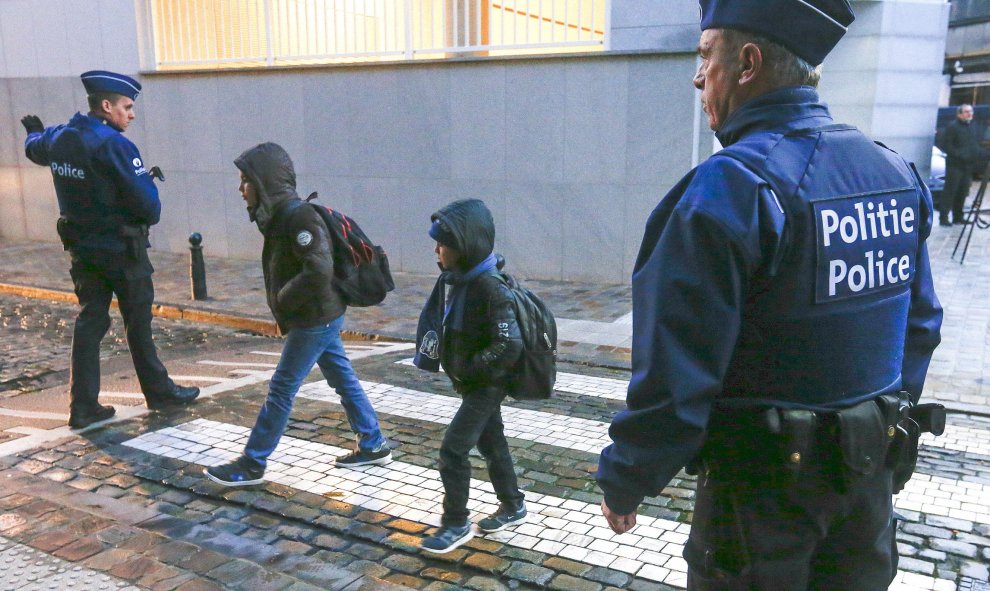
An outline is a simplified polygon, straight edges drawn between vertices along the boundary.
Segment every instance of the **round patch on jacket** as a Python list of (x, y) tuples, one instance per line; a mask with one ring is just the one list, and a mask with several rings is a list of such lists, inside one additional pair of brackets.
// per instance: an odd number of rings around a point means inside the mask
[(313, 236), (310, 232), (303, 230), (298, 233), (296, 237), (296, 241), (300, 246), (305, 247), (309, 245), (313, 241)]

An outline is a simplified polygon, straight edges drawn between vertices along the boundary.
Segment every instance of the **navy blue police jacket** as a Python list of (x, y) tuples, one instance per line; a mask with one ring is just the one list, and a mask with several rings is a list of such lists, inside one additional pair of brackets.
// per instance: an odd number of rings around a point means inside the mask
[(691, 171), (666, 195), (649, 217), (633, 274), (633, 327), (632, 372), (625, 410), (617, 414), (610, 427), (611, 444), (602, 451), (596, 477), (612, 512), (631, 514), (645, 497), (656, 495), (702, 448), (713, 409), (768, 406), (822, 410), (840, 409), (883, 394), (906, 390), (918, 401), (931, 356), (940, 339), (942, 310), (934, 291), (925, 241), (932, 227), (932, 198), (913, 166), (892, 151), (873, 142), (853, 127), (836, 125), (814, 89), (794, 86), (755, 98), (731, 115), (716, 135), (725, 148)]
[(50, 127), (41, 132), (29, 133), (25, 142), (25, 155), (33, 162), (51, 169), (61, 216), (69, 220), (77, 239), (73, 249), (123, 252), (126, 248), (126, 241), (120, 234), (121, 225), (153, 225), (159, 222), (161, 207), (158, 192), (136, 146), (113, 127), (96, 117), (76, 113), (67, 124)]

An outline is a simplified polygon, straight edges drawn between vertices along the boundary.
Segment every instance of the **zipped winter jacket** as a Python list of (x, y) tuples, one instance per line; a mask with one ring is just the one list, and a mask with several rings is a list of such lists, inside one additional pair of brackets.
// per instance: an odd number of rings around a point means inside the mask
[(343, 314), (347, 308), (332, 282), (334, 274), (332, 247), (326, 226), (314, 208), (300, 199), (297, 194), (293, 164), (285, 150), (273, 143), (264, 143), (246, 151), (233, 162), (255, 186), (259, 200), (257, 206), (249, 209), (249, 214), (264, 236), (262, 262), (268, 304), (283, 334), (294, 328), (305, 328), (327, 323)]
[[(508, 371), (513, 368), (523, 348), (513, 297), (503, 280), (496, 273), (482, 274), (466, 286), (465, 308), (463, 316), (463, 325), (458, 331), (450, 326), (449, 317), (444, 320), (441, 353), (441, 364), (453, 383), (455, 390), (461, 393), (476, 389), (503, 384)], [(433, 214), (433, 219), (441, 219), (457, 238), (456, 248), (464, 255), (465, 268), (470, 269), (486, 258), (494, 248), (494, 225), (489, 214), (482, 216), (475, 206), (479, 201), (467, 200), (453, 203)]]

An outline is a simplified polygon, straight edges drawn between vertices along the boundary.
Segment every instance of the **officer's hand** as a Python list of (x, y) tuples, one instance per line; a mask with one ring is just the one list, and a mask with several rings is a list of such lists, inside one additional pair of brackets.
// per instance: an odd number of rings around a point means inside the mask
[(21, 119), (21, 123), (29, 134), (44, 131), (44, 126), (38, 116), (34, 115), (27, 115)]
[(165, 178), (163, 173), (160, 167), (156, 166), (152, 166), (149, 171), (149, 175), (153, 178), (157, 178), (160, 181), (164, 182)]
[(611, 529), (617, 534), (621, 534), (630, 531), (636, 524), (636, 515), (635, 511), (627, 515), (620, 515), (612, 511), (603, 500), (601, 504), (602, 512), (608, 522)]

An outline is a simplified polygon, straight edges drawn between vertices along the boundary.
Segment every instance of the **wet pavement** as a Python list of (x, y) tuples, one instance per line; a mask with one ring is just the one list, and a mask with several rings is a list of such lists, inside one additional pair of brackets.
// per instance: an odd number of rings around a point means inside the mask
[[(640, 525), (632, 533), (614, 537), (597, 511), (601, 497), (591, 477), (612, 415), (622, 407), (628, 374), (629, 287), (534, 281), (527, 283), (553, 307), (562, 325), (562, 360), (555, 398), (546, 402), (507, 402), (504, 415), (512, 451), (532, 515), (529, 524), (476, 539), (446, 557), (422, 556), (415, 546), (436, 524), (441, 489), (435, 471), (440, 439), (457, 400), (443, 374), (425, 374), (408, 365), (416, 317), (436, 278), (400, 273), (384, 307), (348, 311), (348, 329), (376, 340), (348, 342), (349, 351), (388, 436), (398, 444), (391, 465), (360, 470), (339, 470), (327, 461), (352, 446), (351, 434), (335, 395), (314, 372), (298, 395), (291, 423), (260, 488), (227, 490), (202, 478), (201, 468), (236, 456), (262, 402), (281, 342), (236, 331), (239, 321), (269, 322), (256, 262), (207, 260), (212, 300), (190, 303), (187, 262), (180, 256), (155, 253), (157, 300), (164, 314), (198, 321), (155, 320), (156, 339), (172, 373), (204, 388), (203, 400), (187, 409), (145, 414), (119, 333), (104, 342), (104, 393), (100, 396), (124, 410), (122, 420), (80, 434), (70, 432), (53, 416), (65, 411), (65, 372), (73, 306), (22, 297), (31, 294), (58, 298), (68, 290), (65, 255), (56, 246), (36, 243), (0, 244), (0, 292), (0, 316), (6, 343), (0, 377), (0, 433), (13, 413), (37, 418), (34, 428), (16, 428), (0, 448), (0, 581), (17, 581), (13, 589), (31, 589), (26, 576), (58, 584), (67, 577), (108, 588), (177, 589), (456, 589), (666, 590), (684, 588), (685, 565), (679, 555), (692, 517), (694, 480), (683, 473), (640, 509)], [(986, 347), (990, 313), (990, 232), (976, 230), (964, 266), (950, 256), (961, 228), (935, 228), (930, 245), (938, 293), (946, 309), (943, 343), (932, 362), (925, 397), (943, 401), (953, 409), (945, 437), (924, 439), (917, 474), (894, 504), (905, 520), (898, 528), (900, 571), (892, 589), (977, 590), (987, 586), (990, 557), (990, 421)], [(480, 457), (473, 457), (473, 519), (494, 508), (494, 499)]]

